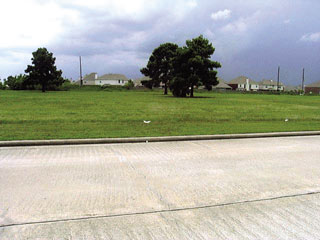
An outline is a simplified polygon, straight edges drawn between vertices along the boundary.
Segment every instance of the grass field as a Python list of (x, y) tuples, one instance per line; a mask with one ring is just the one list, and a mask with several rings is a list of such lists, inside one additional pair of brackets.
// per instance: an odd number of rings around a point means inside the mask
[[(144, 136), (156, 136), (210, 134), (243, 133), (285, 131), (320, 130), (320, 96), (313, 96), (270, 95), (229, 93), (196, 93), (196, 98), (175, 98), (171, 96), (165, 96), (159, 91), (82, 91), (48, 92), (44, 93), (32, 91), (7, 91), (0, 91), (0, 140), (45, 139), (84, 138), (125, 137)], [(150, 120), (151, 124), (145, 124), (142, 120)], [(285, 119), (290, 119), (286, 123)]]

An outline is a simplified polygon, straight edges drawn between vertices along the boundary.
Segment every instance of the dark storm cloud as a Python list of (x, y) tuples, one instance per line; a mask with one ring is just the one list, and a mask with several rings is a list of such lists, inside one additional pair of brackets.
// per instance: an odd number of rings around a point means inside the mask
[[(102, 74), (109, 72), (116, 72), (123, 73), (131, 77), (137, 77), (141, 75), (138, 69), (145, 65), (153, 49), (165, 42), (174, 42), (181, 46), (185, 44), (186, 39), (190, 39), (202, 34), (210, 40), (216, 48), (213, 58), (221, 62), (223, 67), (219, 71), (219, 76), (227, 80), (231, 79), (240, 75), (246, 75), (259, 81), (263, 78), (275, 78), (277, 66), (281, 65), (282, 79), (285, 83), (299, 84), (302, 66), (307, 69), (308, 82), (320, 80), (319, 59), (320, 31), (318, 13), (320, 6), (319, 0), (285, 0), (281, 1), (271, 0), (267, 1), (253, 0), (244, 1), (226, 0), (222, 2), (209, 0), (169, 1), (138, 1), (142, 7), (135, 10), (136, 5), (124, 0), (106, 6), (103, 1), (95, 0), (98, 7), (85, 3), (72, 1), (61, 1), (60, 8), (77, 14), (76, 20), (62, 15), (64, 31), (46, 46), (57, 56), (57, 63), (67, 77), (78, 78), (78, 56), (83, 56), (85, 73), (96, 72)], [(7, 54), (12, 50), (8, 49)]]

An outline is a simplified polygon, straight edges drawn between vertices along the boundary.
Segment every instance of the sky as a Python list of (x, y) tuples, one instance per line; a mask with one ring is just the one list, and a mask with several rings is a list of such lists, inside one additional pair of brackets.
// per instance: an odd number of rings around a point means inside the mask
[(56, 66), (63, 71), (63, 76), (74, 80), (79, 78), (79, 56), (82, 56), (83, 75), (96, 72), (100, 75), (108, 73), (121, 73), (132, 79), (142, 76), (139, 69), (145, 66), (153, 50), (162, 43), (169, 42), (184, 46), (186, 40), (202, 35), (208, 39), (216, 49), (211, 59), (221, 62), (222, 68), (218, 69), (218, 76), (227, 81), (239, 76), (244, 75), (257, 81), (264, 79), (277, 79), (277, 66), (281, 66), (280, 79), (283, 83), (290, 85), (299, 85), (302, 77), (302, 68), (305, 68), (306, 84), (320, 80), (320, 0), (223, 0), (89, 0), (11, 0), (0, 2), (0, 78), (3, 79), (10, 75), (22, 74), (31, 61), (32, 53), (40, 47), (46, 47), (56, 58)]

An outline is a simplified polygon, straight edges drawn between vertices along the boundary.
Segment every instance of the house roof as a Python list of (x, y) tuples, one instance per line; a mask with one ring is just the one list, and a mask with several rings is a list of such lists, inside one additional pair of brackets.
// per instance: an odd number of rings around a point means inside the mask
[(95, 77), (97, 73), (91, 73), (86, 75), (85, 75), (83, 79), (83, 80), (90, 81), (94, 81), (95, 79)]
[(212, 88), (217, 89), (232, 89), (232, 87), (231, 87), (225, 83), (223, 82), (218, 82), (220, 83)]
[(258, 84), (258, 83), (249, 78), (245, 76), (240, 76), (236, 78), (231, 80), (229, 83), (230, 84), (246, 84), (247, 80), (248, 79), (249, 79), (249, 83), (252, 84)]
[[(277, 81), (264, 79), (258, 83), (261, 85), (266, 85), (273, 86), (277, 86)], [(283, 86), (283, 83), (279, 82), (279, 86)]]
[(98, 76), (98, 80), (128, 80), (128, 79), (125, 75), (121, 74), (105, 74), (103, 75), (99, 77)]
[(284, 86), (285, 91), (297, 91), (301, 89), (301, 87), (297, 86), (285, 85), (287, 86)]
[(308, 85), (305, 86), (307, 87), (319, 87), (320, 89), (320, 81), (314, 83), (312, 83)]
[(219, 78), (218, 79), (219, 83), (215, 86), (212, 87), (215, 89), (233, 89), (228, 85), (227, 85), (225, 81), (223, 79)]
[(146, 76), (133, 80), (135, 83), (140, 83), (142, 81), (148, 81), (153, 80), (149, 77)]

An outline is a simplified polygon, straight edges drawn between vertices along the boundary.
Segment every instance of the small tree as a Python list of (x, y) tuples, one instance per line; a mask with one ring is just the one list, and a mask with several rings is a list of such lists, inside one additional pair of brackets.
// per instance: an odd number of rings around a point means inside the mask
[(32, 53), (33, 57), (31, 60), (33, 65), (28, 65), (25, 71), (28, 74), (27, 79), (27, 85), (35, 85), (40, 84), (43, 92), (50, 89), (55, 89), (60, 86), (61, 86), (64, 81), (62, 77), (62, 71), (57, 69), (55, 65), (55, 60), (52, 53), (48, 52), (47, 48), (38, 48), (38, 50)]
[(161, 83), (165, 84), (164, 85), (164, 95), (168, 94), (168, 86), (169, 82), (173, 77), (173, 73), (172, 62), (176, 55), (176, 50), (178, 49), (178, 45), (171, 43), (165, 43), (163, 44), (162, 44), (157, 48), (153, 51), (149, 59), (148, 63), (146, 67), (141, 69), (141, 73), (152, 78), (152, 84), (154, 85), (158, 85)]

